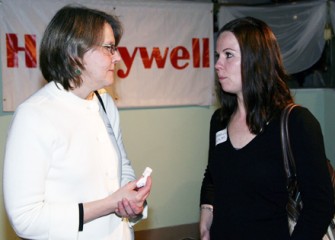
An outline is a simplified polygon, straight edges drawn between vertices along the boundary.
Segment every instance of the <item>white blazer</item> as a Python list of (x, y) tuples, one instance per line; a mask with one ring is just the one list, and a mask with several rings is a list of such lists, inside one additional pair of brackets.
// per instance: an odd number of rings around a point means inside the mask
[(3, 183), (5, 208), (12, 226), (19, 236), (26, 239), (43, 240), (47, 239), (52, 240), (110, 240), (133, 239), (133, 231), (129, 223), (113, 214), (105, 216), (85, 224), (82, 232), (78, 232), (79, 222), (79, 216), (78, 203), (92, 201), (104, 198), (114, 192), (122, 185), (136, 178), (130, 162), (127, 158), (122, 141), (118, 111), (111, 97), (107, 94), (101, 95), (107, 110), (107, 114), (115, 135), (117, 147), (111, 142), (105, 126), (99, 113), (100, 105), (96, 98), (92, 100), (84, 100), (65, 90), (61, 86), (51, 82), (44, 87), (19, 106), (14, 115), (8, 134), (4, 165)]

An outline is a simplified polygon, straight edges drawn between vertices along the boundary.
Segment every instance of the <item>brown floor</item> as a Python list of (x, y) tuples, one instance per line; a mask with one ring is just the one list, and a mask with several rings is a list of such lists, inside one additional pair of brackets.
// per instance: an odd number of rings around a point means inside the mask
[(169, 227), (139, 231), (135, 231), (135, 240), (199, 240), (200, 238), (199, 236), (198, 223), (193, 223), (195, 224), (188, 224)]

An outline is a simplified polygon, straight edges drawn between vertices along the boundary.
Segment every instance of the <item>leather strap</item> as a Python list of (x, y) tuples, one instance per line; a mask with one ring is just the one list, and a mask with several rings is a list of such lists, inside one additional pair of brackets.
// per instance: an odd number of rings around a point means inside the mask
[(284, 164), (285, 171), (287, 175), (288, 186), (291, 179), (296, 177), (296, 168), (294, 159), (290, 143), (289, 133), (288, 126), (288, 119), (289, 115), (293, 108), (297, 106), (297, 105), (292, 103), (292, 104), (287, 105), (283, 110), (281, 114), (281, 141), (282, 149)]

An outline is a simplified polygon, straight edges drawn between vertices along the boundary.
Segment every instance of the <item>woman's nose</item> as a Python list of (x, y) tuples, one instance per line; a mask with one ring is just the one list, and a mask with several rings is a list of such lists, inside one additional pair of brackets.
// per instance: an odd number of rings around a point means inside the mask
[(121, 57), (119, 51), (116, 51), (113, 55), (113, 62), (116, 63), (120, 62), (121, 61)]
[(223, 67), (222, 62), (221, 63), (220, 59), (217, 59), (217, 60), (214, 67), (215, 67), (216, 70), (218, 70)]

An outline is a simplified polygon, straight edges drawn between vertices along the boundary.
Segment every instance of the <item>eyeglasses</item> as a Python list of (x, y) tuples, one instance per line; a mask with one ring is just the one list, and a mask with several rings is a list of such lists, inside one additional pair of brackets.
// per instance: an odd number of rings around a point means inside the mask
[(118, 51), (118, 48), (113, 44), (103, 44), (102, 47), (103, 47), (107, 50), (113, 55)]

